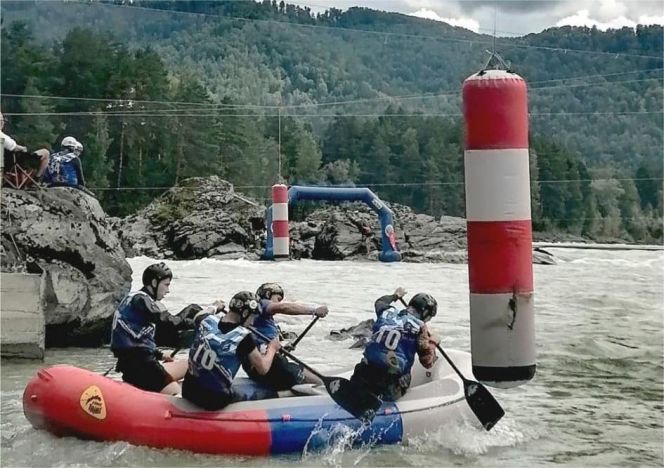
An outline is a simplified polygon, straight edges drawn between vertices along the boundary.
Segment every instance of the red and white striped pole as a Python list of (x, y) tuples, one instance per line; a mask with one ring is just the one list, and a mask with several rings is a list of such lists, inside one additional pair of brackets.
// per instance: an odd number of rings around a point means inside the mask
[(486, 70), (470, 76), (463, 84), (463, 103), (465, 123), (465, 151), (464, 155), (471, 327), (471, 350), (474, 376), (487, 385), (506, 388), (522, 384), (534, 377), (536, 366), (534, 314), (528, 130), (527, 86), (520, 76), (504, 70)]
[(276, 184), (272, 186), (272, 218), (273, 244), (274, 259), (289, 259), (289, 227), (288, 204), (288, 189), (286, 185), (280, 184)]

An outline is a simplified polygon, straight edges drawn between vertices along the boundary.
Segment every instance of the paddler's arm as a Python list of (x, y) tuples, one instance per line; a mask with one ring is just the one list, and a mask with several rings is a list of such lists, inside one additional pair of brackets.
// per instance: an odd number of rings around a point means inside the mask
[(132, 299), (132, 306), (136, 308), (139, 312), (144, 314), (151, 323), (168, 323), (172, 325), (178, 330), (194, 328), (194, 323), (192, 319), (175, 316), (169, 313), (167, 309), (160, 307), (160, 303), (144, 296), (141, 294), (136, 294)]
[(306, 315), (317, 316), (322, 318), (326, 316), (329, 311), (327, 305), (319, 305), (290, 302), (283, 302), (270, 302), (265, 307), (265, 311), (269, 314), (273, 315), (277, 314), (292, 315)]
[(417, 352), (421, 365), (427, 369), (431, 368), (437, 359), (436, 351), (436, 344), (439, 343), (440, 339), (434, 335), (430, 333), (426, 324), (422, 324), (417, 341)]
[(256, 346), (252, 336), (249, 336), (244, 339), (246, 340), (250, 339), (253, 345), (253, 349), (248, 353), (247, 357), (251, 365), (259, 375), (265, 375), (269, 370), (271, 368), (274, 357), (281, 346), (278, 339), (273, 340), (268, 343), (267, 349), (265, 354), (261, 354)]
[(403, 297), (408, 292), (402, 287), (398, 287), (393, 294), (383, 296), (376, 300), (374, 305), (375, 309), (377, 315), (380, 315), (382, 312), (391, 307), (391, 304), (396, 301)]

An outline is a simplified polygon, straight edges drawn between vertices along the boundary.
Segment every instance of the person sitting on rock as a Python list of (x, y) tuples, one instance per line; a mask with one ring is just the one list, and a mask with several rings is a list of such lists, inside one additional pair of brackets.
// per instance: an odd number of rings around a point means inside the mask
[(73, 137), (67, 136), (61, 141), (61, 151), (50, 155), (47, 167), (42, 180), (48, 187), (59, 186), (67, 186), (79, 188), (85, 187), (85, 180), (83, 174), (80, 156), (83, 150), (83, 145)]
[(161, 307), (159, 301), (168, 293), (172, 278), (172, 272), (164, 262), (148, 266), (143, 273), (142, 278), (143, 287), (139, 291), (131, 292), (123, 299), (114, 315), (111, 338), (111, 349), (117, 360), (116, 370), (122, 373), (122, 380), (144, 390), (174, 395), (180, 392), (178, 381), (184, 377), (187, 369), (187, 360), (175, 361), (157, 349), (155, 339), (155, 324), (159, 322), (170, 322), (179, 330), (193, 329), (195, 322), (191, 319), (185, 319), (172, 315)]
[(356, 365), (351, 380), (384, 400), (395, 401), (405, 394), (411, 383), (410, 373), (416, 353), (419, 357), (420, 363), (427, 369), (432, 367), (436, 359), (435, 346), (439, 339), (429, 333), (426, 323), (437, 314), (437, 303), (433, 297), (425, 293), (419, 293), (412, 297), (406, 309), (400, 311), (391, 305), (394, 301), (400, 300), (406, 293), (405, 289), (398, 287), (393, 295), (382, 296), (375, 303), (377, 319), (372, 328), (372, 335), (366, 348), (361, 362)]
[(243, 325), (253, 315), (259, 313), (258, 297), (250, 291), (243, 291), (234, 295), (229, 304), (229, 310), (223, 318), (204, 310), (195, 317), (197, 324), (196, 335), (189, 354), (189, 366), (183, 382), (182, 396), (193, 403), (207, 410), (218, 410), (228, 405), (233, 399), (232, 383), (241, 365), (246, 362), (259, 376), (267, 373), (277, 352), (281, 348), (277, 339), (268, 342), (264, 353), (259, 352), (251, 331)]
[[(284, 290), (278, 283), (264, 283), (256, 290), (256, 295), (259, 299), (259, 313), (254, 315), (251, 324), (255, 329), (270, 340), (279, 339), (279, 329), (274, 319), (274, 314), (299, 315), (307, 315), (325, 317), (328, 313), (328, 308), (324, 305), (317, 306), (284, 301)], [(291, 362), (282, 355), (278, 355), (274, 359), (270, 368), (266, 374), (260, 374), (251, 366), (243, 362), (243, 368), (249, 377), (255, 381), (275, 391), (289, 390), (292, 386), (304, 383), (322, 384), (321, 380), (298, 364)], [(255, 339), (261, 349), (268, 345), (265, 339), (257, 335)]]
[(5, 161), (3, 161), (3, 167), (10, 168), (14, 163), (14, 159), (17, 155), (22, 154), (26, 155), (38, 161), (38, 168), (35, 176), (39, 179), (43, 174), (48, 164), (49, 156), (49, 152), (47, 149), (43, 148), (36, 150), (28, 155), (28, 149), (24, 146), (18, 145), (16, 141), (8, 135), (3, 132), (5, 121), (4, 117), (0, 111), (0, 135), (5, 153)]

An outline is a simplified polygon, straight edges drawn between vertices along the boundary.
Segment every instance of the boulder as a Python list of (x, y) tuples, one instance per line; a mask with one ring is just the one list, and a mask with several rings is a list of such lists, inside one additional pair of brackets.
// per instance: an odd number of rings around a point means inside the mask
[(372, 333), (372, 328), (375, 322), (375, 319), (368, 319), (361, 322), (356, 325), (338, 330), (331, 330), (328, 338), (334, 341), (341, 341), (351, 338), (355, 341), (350, 346), (350, 348), (364, 348), (371, 337)]
[[(155, 258), (193, 259), (206, 257), (222, 259), (260, 259), (265, 247), (265, 206), (246, 196), (235, 192), (233, 185), (215, 176), (187, 179), (142, 210), (124, 219), (114, 221), (128, 256), (146, 255)], [(308, 258), (322, 260), (363, 260), (376, 261), (381, 248), (381, 227), (377, 215), (365, 203), (323, 204), (303, 217), (298, 212), (289, 225), (291, 259)], [(467, 263), (466, 221), (462, 218), (447, 216), (436, 218), (428, 215), (414, 213), (408, 206), (386, 203), (393, 210), (398, 246), (405, 262), (450, 263)], [(535, 263), (542, 259), (535, 255)]]
[(540, 247), (535, 247), (533, 251), (533, 263), (537, 264), (548, 265), (556, 265), (557, 262), (553, 254), (544, 249)]
[(122, 245), (129, 256), (145, 255), (156, 258), (193, 259), (211, 257), (223, 259), (246, 258), (259, 258), (261, 251), (260, 239), (265, 230), (265, 207), (245, 196), (235, 193), (233, 185), (215, 176), (187, 179), (135, 214), (115, 221)]
[(94, 196), (74, 188), (57, 187), (46, 189), (38, 188), (28, 191), (2, 188), (2, 218), (1, 267), (3, 271), (24, 271), (44, 274), (44, 308), (46, 327), (46, 346), (97, 346), (108, 341), (112, 316), (120, 300), (129, 290), (131, 283), (131, 269), (125, 258), (124, 251), (110, 221)]

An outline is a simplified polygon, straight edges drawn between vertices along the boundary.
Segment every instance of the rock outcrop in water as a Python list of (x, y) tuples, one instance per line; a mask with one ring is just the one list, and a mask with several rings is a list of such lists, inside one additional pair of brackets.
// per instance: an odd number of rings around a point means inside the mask
[(187, 179), (180, 186), (173, 188), (145, 208), (128, 217), (114, 221), (121, 243), (129, 257), (143, 255), (155, 258), (186, 259), (208, 258), (225, 259), (245, 258), (258, 259), (261, 251), (261, 237), (265, 237), (265, 206), (235, 192), (232, 185), (216, 176)]
[(2, 271), (40, 273), (45, 273), (44, 297), (47, 346), (96, 346), (108, 341), (111, 317), (120, 300), (129, 290), (131, 283), (131, 270), (116, 233), (96, 198), (74, 188), (61, 187), (45, 189), (15, 190), (2, 187), (2, 235), (0, 256)]
[[(188, 179), (134, 215), (114, 221), (127, 256), (145, 255), (156, 258), (186, 259), (207, 258), (227, 259), (242, 258), (254, 260), (261, 258), (265, 244), (265, 206), (252, 198), (237, 193), (229, 182), (213, 177)], [(369, 260), (376, 261), (381, 248), (380, 224), (377, 215), (362, 203), (346, 204), (323, 204), (302, 218), (290, 221), (291, 257), (295, 259), (306, 258), (321, 260)], [(466, 242), (466, 221), (462, 218), (445, 216), (438, 218), (414, 213), (408, 206), (386, 203), (393, 211), (398, 244), (405, 262), (434, 262), (463, 263), (467, 261)], [(552, 255), (534, 255), (534, 262), (553, 263)]]
[(349, 338), (355, 340), (348, 348), (365, 348), (372, 334), (372, 328), (375, 322), (374, 318), (362, 321), (356, 325), (338, 330), (331, 330), (328, 338), (333, 341), (341, 341), (349, 339)]

